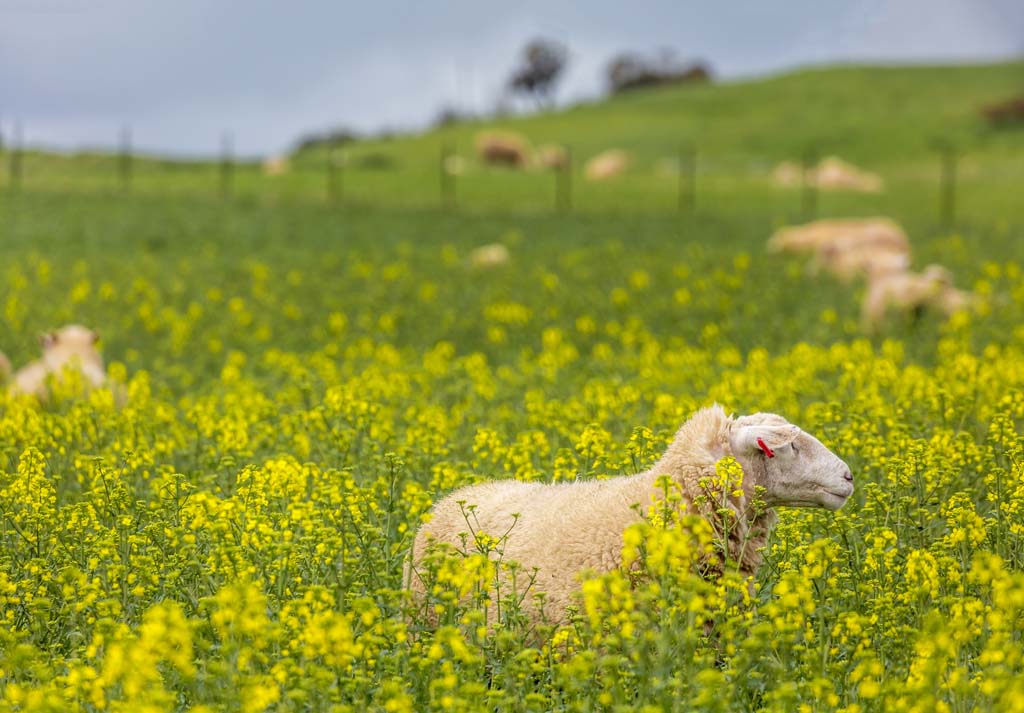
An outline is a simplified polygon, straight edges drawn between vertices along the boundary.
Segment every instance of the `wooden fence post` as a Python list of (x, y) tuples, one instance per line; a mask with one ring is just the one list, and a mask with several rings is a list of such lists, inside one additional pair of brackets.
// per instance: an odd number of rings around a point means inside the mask
[(809, 220), (817, 217), (818, 207), (818, 173), (817, 169), (818, 155), (814, 147), (809, 147), (802, 156), (801, 175), (802, 179), (801, 186), (801, 212), (804, 219)]
[(336, 146), (332, 145), (328, 148), (327, 157), (327, 196), (329, 204), (334, 204), (343, 198), (343, 185), (339, 180), (339, 170)]
[(941, 224), (947, 228), (954, 225), (956, 213), (956, 185), (957, 157), (955, 149), (951, 143), (944, 143), (939, 147), (941, 164), (940, 173), (939, 215)]
[(232, 193), (233, 174), (234, 170), (233, 159), (233, 137), (231, 132), (226, 132), (222, 135), (221, 150), (220, 173), (220, 193), (222, 200), (229, 200)]
[(118, 164), (122, 191), (126, 194), (130, 192), (132, 179), (132, 145), (131, 147), (132, 136), (130, 127), (126, 126), (122, 128), (120, 136), (120, 148)]
[(679, 148), (678, 165), (678, 209), (680, 213), (692, 213), (695, 209), (696, 187), (696, 145), (686, 145)]
[(11, 147), (11, 154), (9, 160), (9, 186), (11, 190), (20, 190), (23, 170), (22, 164), (23, 156), (22, 157), (23, 130), (21, 122), (16, 120), (14, 124)]
[(442, 145), (440, 158), (439, 175), (441, 200), (443, 209), (449, 211), (454, 211), (456, 208), (455, 176), (452, 170), (452, 158), (454, 152), (450, 142), (445, 141)]
[(555, 171), (556, 187), (556, 211), (563, 214), (568, 214), (572, 208), (572, 179), (573, 163), (572, 152), (569, 147), (565, 147), (565, 160), (562, 166)]

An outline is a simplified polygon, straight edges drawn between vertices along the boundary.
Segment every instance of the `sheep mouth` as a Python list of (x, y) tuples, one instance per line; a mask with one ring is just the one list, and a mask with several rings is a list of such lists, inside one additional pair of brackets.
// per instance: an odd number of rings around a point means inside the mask
[(824, 489), (822, 491), (828, 498), (829, 502), (824, 503), (825, 508), (832, 511), (839, 510), (846, 502), (852, 494), (853, 490), (851, 487), (847, 492), (840, 492)]

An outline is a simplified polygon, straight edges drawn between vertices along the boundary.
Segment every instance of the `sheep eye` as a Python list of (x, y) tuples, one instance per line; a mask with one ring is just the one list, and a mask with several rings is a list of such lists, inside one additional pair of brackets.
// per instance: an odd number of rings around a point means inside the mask
[(795, 443), (792, 443), (791, 446), (792, 450), (794, 455), (798, 453), (798, 451), (797, 447)]

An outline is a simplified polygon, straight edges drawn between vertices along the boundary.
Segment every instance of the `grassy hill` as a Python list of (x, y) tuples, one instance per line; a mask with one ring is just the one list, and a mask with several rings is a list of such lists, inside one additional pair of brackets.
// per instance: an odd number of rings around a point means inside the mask
[[(840, 67), (807, 69), (775, 77), (711, 85), (640, 91), (551, 113), (466, 123), (414, 135), (361, 141), (343, 148), (344, 167), (335, 175), (336, 192), (347, 205), (422, 208), (439, 205), (439, 162), (442, 146), (449, 145), (466, 160), (464, 173), (455, 179), (456, 200), (463, 211), (547, 212), (555, 203), (555, 178), (549, 173), (508, 171), (480, 166), (473, 153), (473, 137), (485, 127), (519, 131), (535, 145), (551, 142), (569, 147), (575, 160), (572, 197), (573, 209), (600, 212), (667, 212), (676, 210), (679, 184), (676, 168), (680, 147), (693, 145), (698, 153), (698, 204), (711, 212), (732, 210), (737, 197), (781, 219), (792, 217), (800, 205), (796, 190), (773, 187), (769, 175), (777, 161), (797, 159), (810, 149), (820, 156), (835, 154), (884, 175), (890, 190), (878, 197), (835, 192), (822, 198), (823, 212), (901, 214), (908, 206), (934, 213), (939, 165), (935, 142), (950, 142), (961, 154), (958, 173), (963, 215), (1024, 218), (1024, 209), (1008, 186), (1024, 184), (1024, 130), (988, 128), (977, 111), (986, 104), (1024, 92), (1024, 62), (976, 66), (932, 67)], [(232, 179), (232, 195), (243, 199), (308, 202), (325, 200), (328, 184), (326, 151), (318, 148), (294, 155), (287, 175), (267, 177), (256, 163), (238, 166)], [(116, 156), (92, 155), (70, 157), (35, 153), (25, 156), (22, 183), (28, 189), (67, 191), (117, 191), (119, 184)], [(135, 160), (133, 167), (133, 192), (219, 196), (218, 164)], [(587, 158), (611, 146), (627, 150), (634, 160), (628, 174), (603, 183), (587, 183), (580, 177), (580, 167)]]
[(681, 143), (695, 143), (701, 152), (722, 161), (777, 160), (796, 157), (810, 146), (822, 153), (837, 153), (852, 160), (883, 166), (931, 155), (934, 140), (949, 140), (969, 150), (995, 153), (1007, 150), (1024, 151), (1021, 135), (989, 130), (977, 111), (982, 106), (1024, 91), (1024, 62), (974, 66), (870, 67), (835, 67), (806, 69), (774, 77), (724, 83), (637, 91), (553, 113), (471, 123), (386, 142), (365, 142), (352, 149), (353, 157), (369, 151), (391, 151), (409, 161), (433, 161), (439, 140), (450, 140), (468, 149), (477, 130), (493, 126), (522, 132), (536, 143), (555, 142), (571, 146), (578, 155), (587, 156), (613, 145), (636, 154), (639, 170), (652, 169), (657, 160), (673, 153)]

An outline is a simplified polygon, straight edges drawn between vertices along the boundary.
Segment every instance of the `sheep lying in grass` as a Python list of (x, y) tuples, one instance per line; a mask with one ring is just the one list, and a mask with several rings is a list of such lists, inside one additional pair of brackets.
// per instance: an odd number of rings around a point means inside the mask
[(907, 250), (893, 246), (870, 244), (860, 244), (846, 245), (842, 243), (834, 243), (822, 247), (816, 255), (811, 265), (811, 273), (824, 271), (833, 275), (846, 285), (859, 277), (870, 277), (889, 273), (905, 271), (910, 267), (910, 255)]
[(815, 173), (815, 179), (818, 187), (827, 190), (849, 190), (873, 193), (881, 192), (884, 187), (884, 181), (879, 175), (859, 168), (835, 156), (829, 156), (820, 162)]
[(825, 157), (817, 166), (810, 167), (806, 170), (800, 165), (787, 161), (780, 163), (774, 170), (772, 176), (775, 183), (781, 186), (790, 187), (802, 185), (805, 181), (824, 190), (849, 190), (874, 193), (880, 192), (884, 187), (884, 182), (881, 176), (861, 169), (835, 156)]
[(829, 219), (783, 228), (775, 232), (768, 242), (769, 250), (795, 253), (808, 252), (814, 255), (810, 268), (812, 275), (824, 271), (847, 283), (858, 277), (906, 270), (910, 264), (910, 245), (905, 233), (899, 225), (886, 218), (857, 218), (853, 219)]
[(589, 159), (584, 168), (584, 176), (587, 180), (596, 181), (605, 180), (620, 175), (628, 169), (630, 162), (630, 155), (621, 149), (609, 149)]
[(539, 166), (546, 169), (559, 170), (565, 169), (569, 163), (569, 155), (567, 150), (562, 146), (555, 144), (547, 144), (540, 146), (537, 152), (537, 162)]
[(768, 241), (769, 250), (775, 252), (806, 253), (818, 253), (827, 249), (841, 249), (869, 245), (881, 249), (887, 248), (894, 252), (904, 252), (909, 254), (910, 247), (906, 234), (900, 226), (891, 220), (880, 217), (866, 218), (824, 219), (800, 225), (788, 226), (777, 230)]
[[(816, 439), (777, 415), (762, 413), (732, 419), (718, 405), (698, 411), (679, 430), (663, 457), (647, 472), (612, 479), (555, 484), (497, 481), (470, 486), (454, 492), (434, 505), (431, 520), (419, 529), (412, 549), (407, 581), (415, 596), (423, 598), (425, 586), (420, 574), (423, 557), (432, 541), (460, 548), (461, 534), (470, 530), (496, 537), (504, 534), (501, 559), (520, 563), (523, 572), (537, 571), (531, 592), (544, 592), (543, 610), (528, 612), (550, 622), (561, 622), (580, 587), (580, 575), (586, 571), (607, 572), (620, 566), (624, 529), (644, 516), (661, 490), (657, 480), (666, 474), (680, 487), (687, 510), (722, 525), (721, 504), (707, 501), (701, 480), (715, 477), (715, 463), (725, 456), (735, 456), (744, 472), (741, 494), (725, 494), (736, 521), (724, 530), (729, 531), (728, 558), (739, 563), (741, 574), (753, 575), (762, 560), (761, 551), (776, 517), (772, 506), (803, 506), (839, 510), (854, 490), (850, 468)], [(755, 505), (755, 486), (764, 487), (764, 502)]]
[(896, 272), (872, 276), (868, 283), (862, 306), (862, 326), (866, 332), (871, 333), (881, 329), (888, 309), (894, 308), (899, 311), (912, 313), (916, 319), (925, 309), (932, 308), (949, 315), (969, 307), (973, 301), (972, 295), (954, 287), (951, 273), (944, 267), (930, 264), (922, 273)]
[(10, 386), (12, 392), (17, 393), (34, 394), (41, 398), (46, 398), (48, 394), (46, 384), (47, 377), (52, 374), (58, 376), (65, 366), (72, 366), (80, 371), (92, 386), (100, 386), (106, 381), (106, 375), (102, 358), (96, 347), (99, 337), (97, 333), (81, 325), (68, 325), (41, 337), (42, 359), (30, 363), (17, 371)]
[(493, 243), (481, 246), (473, 250), (470, 254), (468, 260), (468, 264), (475, 269), (487, 269), (497, 267), (508, 263), (510, 256), (508, 248), (504, 245), (500, 243)]

